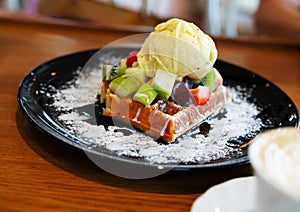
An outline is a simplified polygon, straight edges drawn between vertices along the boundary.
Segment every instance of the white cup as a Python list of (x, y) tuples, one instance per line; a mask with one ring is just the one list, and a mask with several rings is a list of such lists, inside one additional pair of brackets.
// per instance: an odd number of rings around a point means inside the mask
[(259, 135), (255, 138), (249, 148), (249, 157), (256, 176), (256, 207), (258, 212), (266, 212), (270, 211), (274, 212), (285, 211), (291, 212), (295, 211), (300, 212), (300, 131), (293, 127), (285, 127), (267, 131)]

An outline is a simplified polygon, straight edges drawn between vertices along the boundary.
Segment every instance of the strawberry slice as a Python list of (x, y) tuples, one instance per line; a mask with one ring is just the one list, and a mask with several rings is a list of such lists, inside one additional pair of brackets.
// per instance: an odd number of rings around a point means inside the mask
[(138, 51), (135, 51), (131, 52), (127, 58), (126, 65), (128, 67), (132, 67), (133, 63), (137, 61), (137, 57)]
[(198, 104), (196, 105), (205, 105), (208, 101), (210, 97), (210, 88), (205, 86), (198, 86), (197, 88), (191, 89), (190, 90), (191, 93), (194, 98), (196, 103)]

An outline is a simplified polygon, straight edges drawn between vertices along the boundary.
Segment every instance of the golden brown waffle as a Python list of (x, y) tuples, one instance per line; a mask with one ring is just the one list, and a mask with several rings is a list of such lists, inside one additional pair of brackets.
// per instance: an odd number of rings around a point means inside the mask
[(130, 98), (121, 98), (111, 92), (107, 85), (104, 83), (101, 88), (101, 95), (100, 102), (106, 106), (103, 109), (103, 115), (108, 116), (115, 117), (132, 124), (135, 127), (145, 132), (149, 135), (155, 138), (159, 138), (167, 142), (172, 142), (177, 138), (185, 133), (195, 126), (199, 124), (205, 119), (218, 113), (231, 99), (226, 87), (221, 86), (212, 93), (208, 102), (204, 105), (192, 105), (185, 107), (183, 107), (172, 102), (163, 100), (159, 100), (152, 105), (148, 107)]

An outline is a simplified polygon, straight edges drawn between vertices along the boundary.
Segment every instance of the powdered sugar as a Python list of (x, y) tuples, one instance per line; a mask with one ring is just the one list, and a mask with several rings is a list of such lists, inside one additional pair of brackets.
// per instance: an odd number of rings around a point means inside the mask
[[(260, 110), (257, 106), (247, 100), (247, 95), (251, 95), (251, 90), (240, 87), (231, 87), (229, 90), (233, 100), (217, 117), (209, 118), (206, 122), (210, 128), (207, 137), (200, 133), (198, 128), (192, 131), (188, 134), (178, 139), (175, 143), (167, 144), (160, 143), (143, 133), (131, 129), (114, 126), (109, 126), (107, 130), (103, 125), (97, 126), (94, 108), (96, 98), (102, 79), (100, 67), (88, 66), (82, 70), (78, 70), (78, 74), (73, 81), (60, 88), (54, 89), (54, 93), (51, 97), (55, 101), (51, 105), (57, 113), (62, 114), (57, 117), (57, 121), (64, 126), (68, 132), (74, 134), (78, 140), (93, 149), (99, 149), (104, 148), (118, 155), (122, 155), (134, 158), (146, 160), (150, 163), (167, 164), (203, 164), (215, 160), (230, 157), (233, 153), (237, 156), (242, 154), (242, 149), (238, 148), (245, 143), (246, 138), (252, 138), (259, 132), (264, 123), (257, 117)], [(110, 56), (104, 55), (105, 61), (109, 60)], [(114, 58), (110, 60), (118, 61), (120, 58)]]

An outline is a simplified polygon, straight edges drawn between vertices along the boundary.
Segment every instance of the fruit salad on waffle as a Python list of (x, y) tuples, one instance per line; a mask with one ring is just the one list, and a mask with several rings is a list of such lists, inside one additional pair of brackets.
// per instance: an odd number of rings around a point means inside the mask
[(161, 139), (166, 142), (172, 142), (177, 138), (201, 123), (205, 119), (218, 113), (231, 99), (227, 89), (223, 84), (223, 80), (217, 69), (213, 67), (217, 57), (217, 49), (212, 39), (195, 25), (180, 19), (171, 19), (156, 26), (154, 31), (147, 37), (139, 51), (131, 52), (127, 58), (122, 59), (117, 66), (105, 65), (103, 69), (105, 73), (100, 90), (100, 102), (103, 107), (102, 115), (114, 117), (131, 124), (138, 129), (157, 139)]

